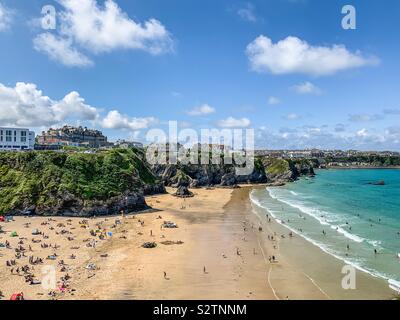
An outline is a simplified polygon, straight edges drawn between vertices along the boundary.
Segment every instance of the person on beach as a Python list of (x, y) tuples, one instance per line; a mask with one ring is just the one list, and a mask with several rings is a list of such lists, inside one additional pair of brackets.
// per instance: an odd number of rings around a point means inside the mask
[(167, 274), (164, 270), (163, 274), (164, 272), (164, 279), (168, 278), (167, 277)]
[(206, 267), (204, 265), (203, 269), (203, 273), (206, 274), (207, 272), (206, 271)]

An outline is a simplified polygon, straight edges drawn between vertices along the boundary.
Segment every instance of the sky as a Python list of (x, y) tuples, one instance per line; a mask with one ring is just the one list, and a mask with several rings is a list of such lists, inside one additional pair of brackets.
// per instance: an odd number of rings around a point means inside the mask
[[(400, 62), (399, 58), (400, 2), (396, 0), (349, 0), (345, 1), (293, 0), (232, 1), (216, 0), (141, 0), (0, 0), (0, 126), (28, 127), (37, 132), (64, 124), (81, 125), (101, 130), (112, 140), (123, 138), (145, 142), (146, 131), (153, 128), (167, 129), (168, 121), (178, 121), (179, 128), (251, 128), (255, 130), (257, 148), (286, 149), (320, 148), (325, 149), (400, 150)], [(356, 8), (356, 29), (345, 30), (342, 26), (342, 7), (349, 4)], [(55, 20), (43, 19), (42, 8), (49, 5), (55, 8)], [(43, 12), (53, 13), (48, 7)]]

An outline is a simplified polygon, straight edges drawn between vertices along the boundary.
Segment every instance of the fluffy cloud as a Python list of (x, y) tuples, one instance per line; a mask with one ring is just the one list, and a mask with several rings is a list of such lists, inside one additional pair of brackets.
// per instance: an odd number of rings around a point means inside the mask
[(102, 127), (109, 129), (123, 129), (134, 130), (132, 131), (138, 130), (145, 129), (152, 125), (157, 123), (158, 121), (157, 119), (152, 117), (144, 118), (140, 118), (130, 117), (120, 114), (120, 112), (114, 110), (109, 112), (105, 118), (101, 121)]
[[(36, 50), (48, 54), (52, 59), (56, 59), (64, 64), (70, 65), (85, 66), (90, 64), (90, 60), (82, 53), (77, 50), (83, 49), (94, 54), (104, 53), (119, 49), (143, 50), (153, 55), (157, 55), (169, 52), (173, 49), (173, 42), (170, 34), (160, 21), (155, 19), (151, 19), (142, 23), (137, 22), (132, 19), (112, 0), (106, 0), (103, 6), (99, 5), (96, 0), (58, 0), (64, 9), (59, 15), (59, 34), (52, 36), (44, 34), (39, 35), (34, 41)], [(63, 58), (62, 53), (67, 53), (68, 59)]]
[(1, 2), (0, 5), (0, 31), (6, 30), (8, 28), (11, 21), (11, 13)]
[(86, 56), (77, 50), (73, 45), (71, 40), (66, 38), (59, 37), (49, 33), (44, 33), (37, 36), (34, 40), (34, 48), (38, 51), (47, 54), (52, 60), (60, 62), (67, 66), (71, 66), (84, 67), (93, 65), (93, 62)]
[(365, 57), (359, 52), (352, 53), (342, 45), (333, 45), (332, 47), (322, 46), (313, 46), (302, 40), (296, 37), (290, 36), (274, 44), (268, 37), (261, 35), (248, 45), (246, 51), (252, 70), (259, 72), (268, 72), (274, 74), (284, 74), (299, 73), (317, 76), (330, 75), (343, 70), (371, 65), (375, 65), (380, 61), (376, 58), (372, 57)]
[(204, 104), (200, 106), (195, 108), (192, 110), (188, 111), (188, 114), (192, 116), (198, 116), (211, 114), (216, 112), (216, 109), (212, 107), (207, 104)]
[(276, 97), (272, 96), (268, 98), (268, 104), (271, 105), (276, 105), (281, 103), (280, 99)]
[(96, 120), (99, 116), (99, 110), (86, 104), (83, 98), (76, 92), (72, 92), (68, 94), (61, 100), (53, 100), (47, 96), (43, 95), (42, 91), (38, 90), (35, 84), (18, 82), (15, 87), (7, 87), (0, 83), (0, 124), (8, 126), (25, 126), (34, 127), (49, 126), (70, 119), (76, 119), (84, 121)]
[(249, 127), (251, 123), (251, 122), (248, 118), (244, 118), (238, 119), (231, 117), (226, 118), (228, 119), (220, 120), (218, 123), (219, 126), (225, 128), (242, 128)]
[(245, 6), (242, 7), (237, 10), (237, 13), (241, 19), (242, 19), (249, 22), (256, 22), (257, 20), (256, 14), (255, 13), (255, 9), (254, 5), (250, 3), (246, 3)]
[(145, 118), (136, 118), (123, 115), (115, 110), (109, 112), (104, 118), (101, 116), (102, 110), (98, 108), (88, 105), (78, 92), (74, 91), (70, 92), (62, 100), (54, 100), (42, 93), (35, 84), (29, 83), (17, 83), (15, 87), (7, 87), (0, 83), (0, 125), (5, 126), (30, 127), (38, 128), (45, 127), (67, 123), (73, 121), (80, 121), (78, 122), (90, 121), (104, 128), (117, 130), (126, 129), (133, 132), (147, 128), (159, 121), (155, 118), (151, 117)]
[(306, 82), (293, 86), (293, 90), (299, 94), (311, 94), (318, 95), (322, 93), (322, 91), (316, 86), (310, 82)]
[(365, 137), (369, 135), (367, 134), (369, 134), (367, 129), (364, 128), (356, 132), (356, 135), (359, 137)]

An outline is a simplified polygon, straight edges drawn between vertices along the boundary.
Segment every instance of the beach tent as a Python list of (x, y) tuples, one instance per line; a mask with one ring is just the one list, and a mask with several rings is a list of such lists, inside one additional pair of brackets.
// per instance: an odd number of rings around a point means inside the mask
[(10, 299), (11, 300), (15, 301), (24, 300), (24, 296), (22, 292), (21, 293), (17, 293), (12, 295)]
[(16, 231), (13, 232), (9, 235), (12, 237), (18, 237), (18, 235)]
[(5, 222), (5, 220), (4, 216), (0, 216), (0, 222)]

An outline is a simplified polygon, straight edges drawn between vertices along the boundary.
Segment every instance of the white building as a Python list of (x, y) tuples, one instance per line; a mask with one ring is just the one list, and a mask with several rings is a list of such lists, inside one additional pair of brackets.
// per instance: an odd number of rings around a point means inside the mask
[(0, 127), (0, 151), (6, 151), (29, 150), (33, 150), (35, 143), (35, 133), (28, 129), (16, 128), (12, 128)]

